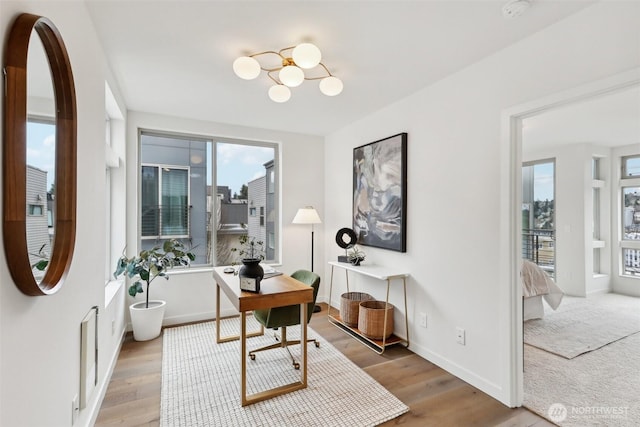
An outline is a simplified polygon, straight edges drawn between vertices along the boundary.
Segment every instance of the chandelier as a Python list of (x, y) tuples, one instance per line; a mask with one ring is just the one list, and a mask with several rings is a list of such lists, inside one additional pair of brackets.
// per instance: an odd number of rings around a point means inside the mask
[[(233, 64), (233, 70), (238, 77), (247, 80), (255, 79), (264, 70), (275, 85), (271, 86), (268, 92), (269, 97), (275, 102), (282, 103), (288, 101), (292, 95), (289, 88), (299, 86), (306, 80), (320, 80), (319, 88), (322, 93), (328, 96), (334, 96), (340, 94), (344, 88), (341, 80), (333, 75), (321, 61), (321, 52), (316, 46), (310, 43), (303, 43), (298, 45), (281, 49), (277, 51), (265, 51), (237, 58)], [(270, 65), (266, 63), (268, 55), (279, 62)], [(263, 62), (259, 62), (256, 58), (260, 58)]]

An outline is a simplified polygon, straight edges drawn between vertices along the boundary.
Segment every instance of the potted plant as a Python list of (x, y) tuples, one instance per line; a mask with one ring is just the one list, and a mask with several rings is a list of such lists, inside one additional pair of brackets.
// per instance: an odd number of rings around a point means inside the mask
[(263, 241), (258, 240), (254, 237), (245, 234), (238, 237), (240, 244), (239, 248), (232, 248), (230, 251), (237, 252), (241, 258), (243, 265), (238, 272), (240, 279), (240, 288), (245, 291), (260, 292), (260, 282), (264, 276), (264, 271), (260, 263), (265, 258), (264, 251)]
[(167, 271), (176, 266), (187, 266), (195, 259), (195, 255), (186, 249), (183, 243), (175, 239), (164, 241), (163, 247), (157, 246), (149, 250), (143, 250), (136, 256), (129, 258), (124, 254), (119, 258), (114, 276), (116, 279), (123, 274), (135, 280), (128, 289), (129, 295), (133, 297), (144, 292), (143, 285), (146, 284), (146, 297), (145, 301), (134, 303), (129, 306), (134, 337), (135, 341), (144, 341), (156, 338), (160, 333), (166, 305), (166, 301), (149, 299), (149, 287), (152, 281), (159, 277), (163, 277), (168, 280)]
[(350, 249), (347, 255), (348, 259), (351, 264), (355, 266), (359, 266), (361, 262), (365, 259), (366, 255), (363, 251), (358, 248), (357, 245), (353, 245)]

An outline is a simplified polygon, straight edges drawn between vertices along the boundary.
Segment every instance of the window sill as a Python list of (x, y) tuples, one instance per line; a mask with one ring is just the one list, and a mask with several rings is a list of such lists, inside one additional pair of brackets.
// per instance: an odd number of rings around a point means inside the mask
[(124, 278), (119, 280), (112, 280), (107, 282), (105, 286), (105, 308), (109, 306), (116, 295), (119, 291), (124, 285)]

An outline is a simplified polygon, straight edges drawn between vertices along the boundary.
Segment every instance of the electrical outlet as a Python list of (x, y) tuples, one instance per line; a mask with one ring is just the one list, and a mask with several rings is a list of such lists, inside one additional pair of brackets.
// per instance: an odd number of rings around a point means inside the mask
[(72, 404), (72, 426), (76, 422), (79, 412), (80, 408), (79, 407), (79, 397), (77, 394), (73, 397)]
[(456, 341), (458, 344), (465, 345), (466, 340), (465, 339), (465, 331), (463, 328), (459, 327), (457, 327), (456, 330)]
[(421, 327), (426, 328), (427, 326), (427, 316), (425, 312), (421, 312), (419, 315), (419, 319), (420, 325)]

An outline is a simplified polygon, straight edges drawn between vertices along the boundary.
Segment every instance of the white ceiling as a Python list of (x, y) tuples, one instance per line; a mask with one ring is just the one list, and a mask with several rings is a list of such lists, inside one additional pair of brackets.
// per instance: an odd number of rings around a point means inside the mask
[[(501, 11), (505, 1), (482, 0), (470, 1), (363, 1), (186, 1), (86, 0), (87, 6), (129, 109), (254, 127), (320, 135), (328, 134), (451, 74), (582, 9), (595, 1), (533, 0), (532, 7), (517, 19), (505, 20)], [(271, 82), (264, 74), (251, 81), (240, 80), (232, 71), (232, 63), (237, 56), (268, 50), (277, 50), (310, 40), (322, 50), (324, 64), (345, 83), (343, 93), (335, 97), (326, 97), (319, 92), (316, 82), (307, 82), (292, 91), (292, 98), (285, 104), (275, 104), (266, 95)]]
[(634, 144), (640, 144), (640, 86), (635, 86), (624, 90), (596, 97), (548, 111), (530, 118), (523, 120), (523, 145), (526, 150), (537, 150), (560, 145), (583, 143), (589, 143), (601, 146), (612, 147)]

